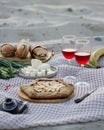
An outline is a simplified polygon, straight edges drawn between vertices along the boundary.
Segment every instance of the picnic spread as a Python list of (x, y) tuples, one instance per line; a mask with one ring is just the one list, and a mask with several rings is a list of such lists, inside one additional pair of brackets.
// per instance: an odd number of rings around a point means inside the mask
[[(52, 50), (48, 50), (45, 46), (38, 45), (34, 45), (30, 46), (28, 41), (23, 40), (16, 45), (13, 45), (8, 43), (1, 45), (0, 66), (0, 97), (0, 129), (15, 129), (28, 128), (38, 126), (47, 126), (72, 123), (85, 122), (93, 121), (104, 120), (104, 67), (103, 69), (104, 63), (104, 48), (101, 48), (92, 54), (92, 56), (88, 63), (83, 69), (77, 64), (74, 57), (69, 66), (66, 60), (61, 53), (55, 54), (53, 57)], [(84, 86), (76, 86), (76, 83), (80, 81), (84, 81), (90, 84), (88, 87)], [(83, 99), (80, 103), (75, 102), (75, 100), (83, 97)], [(69, 77), (72, 76), (76, 78), (72, 81)], [(1, 76), (2, 72), (4, 74)]]

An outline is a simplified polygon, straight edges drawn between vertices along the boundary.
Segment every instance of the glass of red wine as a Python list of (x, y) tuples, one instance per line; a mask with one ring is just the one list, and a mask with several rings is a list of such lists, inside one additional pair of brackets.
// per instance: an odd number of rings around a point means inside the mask
[[(70, 61), (74, 58), (75, 55), (74, 55), (77, 50), (76, 50), (75, 46), (76, 36), (72, 35), (65, 35), (64, 37), (63, 35), (62, 41), (61, 50), (63, 55), (66, 60), (67, 58), (68, 64), (69, 65), (70, 65)], [(75, 80), (75, 77), (73, 76), (66, 76), (65, 78), (64, 76), (64, 81), (70, 81), (72, 84)]]
[(74, 58), (74, 54), (76, 51), (75, 44), (76, 36), (72, 35), (65, 35), (64, 37), (63, 35), (62, 42), (62, 46), (61, 50), (62, 48), (62, 53), (64, 57), (68, 60), (68, 63), (70, 63), (71, 59)]
[[(84, 69), (84, 65), (89, 61), (91, 53), (91, 49), (90, 40), (88, 38), (84, 37), (80, 38), (79, 37), (76, 41), (75, 47), (76, 45), (77, 52), (75, 52), (75, 58), (77, 63), (81, 65), (82, 69)], [(82, 82), (77, 82), (76, 85), (79, 86), (77, 85), (81, 86), (79, 85), (88, 86), (90, 85), (86, 82), (84, 82), (80, 81)]]

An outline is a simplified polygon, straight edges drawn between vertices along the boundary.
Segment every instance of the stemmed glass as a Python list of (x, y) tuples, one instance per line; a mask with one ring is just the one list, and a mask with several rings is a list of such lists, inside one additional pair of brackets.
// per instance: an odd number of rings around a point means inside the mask
[[(77, 63), (81, 65), (82, 69), (84, 69), (84, 65), (89, 61), (91, 53), (91, 47), (89, 39), (85, 37), (81, 37), (83, 38), (78, 38), (76, 41), (75, 47), (76, 45), (77, 52), (75, 52), (75, 58), (77, 62)], [(82, 82), (77, 82), (76, 85), (79, 86), (83, 85), (84, 86), (89, 86), (89, 83), (81, 81)]]
[[(70, 65), (70, 61), (74, 58), (75, 55), (74, 55), (77, 50), (76, 50), (75, 46), (76, 36), (72, 35), (65, 35), (64, 37), (63, 35), (62, 41), (61, 50), (64, 57), (65, 58), (67, 59), (68, 63), (68, 65)], [(65, 78), (64, 76), (64, 81), (69, 80), (70, 82), (74, 82), (75, 81), (75, 77), (73, 76), (66, 76)]]
[(65, 35), (67, 36), (63, 36), (62, 41), (62, 46), (61, 47), (63, 56), (68, 60), (68, 65), (73, 57), (74, 59), (74, 54), (76, 51), (75, 44), (76, 36), (72, 35)]

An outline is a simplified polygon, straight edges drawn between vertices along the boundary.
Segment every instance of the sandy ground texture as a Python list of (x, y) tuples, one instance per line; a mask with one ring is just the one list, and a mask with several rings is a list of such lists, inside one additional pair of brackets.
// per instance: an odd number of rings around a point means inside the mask
[(69, 34), (73, 34), (79, 36), (91, 36), (104, 35), (104, 12), (103, 14), (104, 8), (104, 1), (102, 0), (63, 0), (12, 0), (1, 0), (0, 3), (0, 42), (14, 42), (19, 40), (23, 38), (28, 38), (33, 41), (44, 41), (48, 40), (59, 39), (64, 35)]

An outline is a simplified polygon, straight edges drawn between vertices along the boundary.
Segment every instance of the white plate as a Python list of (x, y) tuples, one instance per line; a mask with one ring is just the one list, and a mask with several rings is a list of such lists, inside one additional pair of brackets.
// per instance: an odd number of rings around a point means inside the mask
[(25, 78), (30, 79), (43, 78), (49, 78), (53, 77), (57, 75), (58, 69), (57, 67), (51, 66), (51, 70), (55, 72), (53, 73), (48, 75), (42, 76), (37, 77), (39, 76), (28, 76), (24, 74), (21, 70), (21, 68), (18, 74), (19, 76)]

